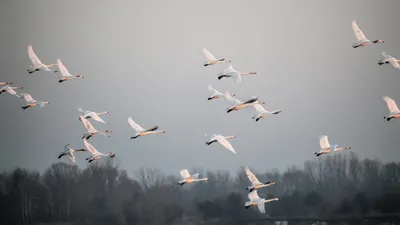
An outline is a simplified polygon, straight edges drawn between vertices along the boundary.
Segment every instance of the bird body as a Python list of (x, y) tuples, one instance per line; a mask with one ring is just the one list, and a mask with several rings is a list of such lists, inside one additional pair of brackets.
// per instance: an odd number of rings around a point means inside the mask
[(388, 110), (389, 110), (389, 115), (384, 117), (387, 121), (389, 121), (394, 118), (400, 118), (400, 111), (395, 101), (394, 100), (387, 96), (382, 96), (383, 100), (386, 102)]
[(229, 67), (225, 69), (222, 73), (219, 73), (217, 78), (220, 80), (221, 79), (225, 77), (226, 78), (231, 78), (235, 79), (236, 83), (240, 83), (242, 79), (242, 75), (252, 75), (259, 74), (256, 72), (240, 72), (234, 69), (232, 65), (229, 66)]
[(109, 157), (115, 157), (115, 153), (111, 152), (106, 153), (102, 153), (98, 151), (85, 139), (83, 139), (84, 145), (87, 148), (85, 149), (91, 153), (91, 156), (85, 159), (89, 162), (89, 163), (93, 161), (98, 160), (102, 158)]
[(76, 163), (75, 157), (74, 153), (77, 152), (82, 151), (86, 151), (86, 149), (74, 149), (69, 145), (71, 144), (68, 144), (64, 146), (64, 151), (59, 154), (58, 159), (59, 159), (64, 156), (68, 156), (69, 160), (73, 163)]
[(254, 190), (248, 194), (249, 201), (245, 203), (245, 207), (246, 209), (250, 207), (251, 206), (257, 206), (259, 210), (261, 213), (265, 213), (265, 203), (271, 202), (273, 201), (277, 201), (280, 199), (278, 198), (267, 199), (261, 198), (258, 195), (257, 190)]
[(242, 102), (238, 100), (235, 98), (233, 98), (229, 92), (230, 91), (226, 91), (224, 95), (225, 99), (233, 106), (228, 108), (227, 109), (227, 113), (231, 112), (232, 111), (236, 111), (259, 104), (265, 104), (265, 102), (258, 101), (258, 99), (257, 97), (253, 97), (250, 99), (244, 102)]
[(225, 136), (214, 134), (213, 134), (211, 139), (209, 140), (211, 141), (206, 142), (207, 145), (211, 145), (213, 143), (217, 142), (221, 144), (224, 147), (229, 150), (234, 154), (236, 155), (236, 152), (233, 147), (227, 140), (228, 139), (237, 138), (234, 136)]
[(83, 139), (87, 139), (87, 140), (94, 136), (101, 135), (109, 137), (106, 133), (110, 133), (113, 131), (109, 130), (105, 130), (104, 132), (99, 131), (94, 128), (90, 122), (81, 115), (79, 117), (83, 124), (87, 130), (88, 132), (81, 138)]
[(27, 110), (25, 109), (35, 107), (39, 105), (42, 109), (46, 104), (50, 104), (49, 102), (45, 101), (37, 101), (32, 98), (30, 94), (24, 93), (22, 93), (18, 95), (19, 97), (24, 99), (26, 101), (27, 105), (20, 107), (24, 110)]
[(356, 43), (353, 43), (352, 47), (355, 48), (362, 47), (360, 46), (365, 46), (378, 43), (384, 43), (384, 41), (382, 40), (378, 40), (372, 41), (368, 40), (364, 34), (359, 27), (356, 21), (354, 19), (352, 22), (352, 27), (354, 34), (356, 37)]
[(251, 182), (251, 186), (249, 186), (245, 189), (250, 191), (251, 192), (258, 189), (265, 187), (271, 186), (276, 184), (276, 182), (274, 181), (270, 182), (270, 181), (263, 183), (260, 182), (251, 170), (247, 167), (246, 170), (246, 174), (250, 182)]
[(256, 109), (257, 113), (252, 119), (256, 119), (254, 120), (257, 121), (261, 119), (262, 118), (268, 117), (269, 116), (278, 114), (282, 112), (282, 110), (275, 110), (270, 112), (264, 109), (264, 107), (260, 104), (255, 104), (254, 107)]
[(59, 58), (58, 60), (57, 58), (57, 65), (63, 78), (59, 80), (59, 83), (61, 83), (65, 81), (71, 80), (74, 79), (83, 78), (85, 77), (81, 75), (77, 75), (75, 76), (69, 73), (69, 72)]

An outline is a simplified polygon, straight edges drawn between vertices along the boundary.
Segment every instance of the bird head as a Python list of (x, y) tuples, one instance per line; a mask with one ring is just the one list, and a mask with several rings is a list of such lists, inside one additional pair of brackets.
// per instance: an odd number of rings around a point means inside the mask
[(84, 78), (84, 76), (80, 75), (75, 76), (78, 78)]
[(233, 93), (230, 95), (233, 97), (237, 96)]
[(112, 130), (107, 130), (109, 129), (105, 130), (104, 132), (108, 133), (112, 133)]
[(115, 157), (117, 155), (115, 153), (111, 152), (108, 153), (109, 157)]

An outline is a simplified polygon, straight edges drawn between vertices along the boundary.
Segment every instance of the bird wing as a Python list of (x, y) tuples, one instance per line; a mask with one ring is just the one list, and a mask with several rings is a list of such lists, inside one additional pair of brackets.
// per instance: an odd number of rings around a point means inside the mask
[(394, 68), (399, 69), (400, 69), (400, 66), (396, 59), (395, 59), (392, 57), (388, 59), (389, 62)]
[(254, 105), (254, 107), (258, 113), (266, 113), (267, 112), (263, 107), (261, 104), (258, 104)]
[(248, 194), (248, 198), (252, 201), (256, 201), (261, 198), (258, 196), (258, 194), (257, 190), (255, 190), (253, 191)]
[(65, 77), (70, 77), (72, 76), (68, 71), (64, 65), (59, 58), (58, 60), (57, 58), (57, 65), (59, 69), (62, 76)]
[(86, 119), (81, 115), (78, 117), (80, 117), (83, 124), (88, 131), (89, 132), (95, 132), (96, 130), (88, 120)]
[(145, 129), (144, 129), (136, 123), (135, 123), (131, 117), (129, 117), (128, 120), (129, 125), (134, 129), (137, 133), (145, 131)]
[(37, 67), (41, 65), (42, 65), (42, 63), (37, 56), (33, 50), (32, 46), (30, 44), (28, 47), (28, 55), (32, 65), (34, 66), (32, 67)]
[(17, 95), (17, 92), (12, 88), (8, 86), (6, 86), (2, 88), (4, 90), (8, 93), (12, 95)]
[(215, 61), (216, 59), (207, 49), (203, 48), (203, 52), (206, 58), (210, 61)]
[(265, 204), (262, 200), (258, 200), (257, 203), (258, 208), (261, 213), (265, 213), (266, 212), (265, 209)]
[(252, 184), (253, 185), (261, 184), (261, 183), (254, 174), (249, 168), (246, 168), (246, 173), (248, 178)]
[(84, 144), (87, 150), (93, 155), (97, 155), (102, 154), (96, 150), (86, 139), (83, 139)]
[(190, 176), (194, 179), (198, 179), (199, 175), (199, 173), (196, 173)]
[(180, 171), (181, 176), (185, 179), (192, 177), (191, 176), (187, 169), (184, 169)]
[(320, 145), (321, 149), (328, 148), (330, 147), (329, 140), (328, 142), (328, 137), (326, 135), (322, 135), (321, 137), (320, 135)]
[(75, 156), (71, 151), (68, 155), (68, 157), (72, 163), (76, 163)]
[(23, 96), (24, 100), (28, 103), (30, 103), (37, 102), (30, 96), (32, 95), (25, 93), (23, 93), (19, 95)]
[(364, 34), (358, 26), (355, 20), (354, 21), (353, 19), (352, 24), (353, 31), (356, 37), (357, 41), (367, 40), (366, 39), (366, 38)]
[(387, 96), (384, 96), (383, 99), (385, 101), (390, 112), (391, 113), (400, 113), (400, 111), (397, 106), (396, 102), (394, 100)]
[(228, 102), (234, 106), (243, 103), (238, 100), (232, 97), (230, 93), (228, 92), (230, 91), (226, 91), (224, 95), (225, 98)]
[(101, 117), (96, 114), (98, 113), (91, 112), (89, 113), (88, 113), (93, 120), (106, 124), (106, 123)]
[(222, 145), (229, 150), (235, 154), (236, 154), (236, 153), (233, 147), (232, 146), (223, 136), (219, 135), (214, 138)]
[(381, 55), (386, 59), (391, 58), (393, 57), (389, 55), (385, 52), (381, 52)]
[(214, 95), (221, 95), (223, 94), (219, 92), (210, 85), (208, 85), (208, 90)]
[(155, 127), (152, 127), (148, 129), (144, 130), (147, 132), (148, 131), (154, 131), (158, 129), (160, 127), (157, 126), (153, 126)]

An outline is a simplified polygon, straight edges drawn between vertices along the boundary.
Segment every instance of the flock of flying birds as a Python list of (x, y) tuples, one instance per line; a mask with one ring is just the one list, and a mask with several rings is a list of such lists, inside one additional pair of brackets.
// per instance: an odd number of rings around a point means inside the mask
[[(82, 137), (85, 149), (74, 149), (68, 144), (64, 146), (64, 151), (59, 154), (58, 159), (66, 155), (72, 163), (76, 163), (74, 153), (82, 151), (88, 152), (92, 155), (85, 159), (89, 162), (107, 157), (116, 157), (114, 152), (101, 153), (87, 141), (92, 137), (100, 135), (111, 137), (107, 134), (112, 132), (111, 130), (97, 131), (89, 121), (89, 119), (105, 124), (108, 124), (99, 116), (109, 114), (109, 112), (102, 112), (98, 113), (78, 108), (79, 114), (79, 119), (83, 124), (87, 131)], [(245, 101), (241, 101), (237, 99), (228, 91), (221, 93), (209, 85), (208, 90), (213, 94), (207, 99), (210, 100), (224, 98), (231, 106), (227, 109), (227, 113), (240, 110), (249, 107), (253, 107), (256, 111), (255, 117), (251, 118), (257, 121), (263, 118), (281, 113), (282, 110), (268, 111), (263, 108), (264, 101), (259, 101), (257, 97), (253, 97)], [(59, 58), (55, 64), (46, 65), (41, 62), (33, 50), (32, 46), (28, 45), (28, 53), (31, 64), (28, 70), (29, 74), (41, 71), (55, 73), (59, 72), (50, 68), (57, 67), (62, 77), (58, 82), (60, 83), (71, 80), (84, 78), (84, 76), (78, 75), (71, 75)], [(252, 185), (245, 188), (250, 192), (248, 195), (249, 201), (245, 202), (245, 207), (258, 206), (260, 213), (265, 213), (265, 203), (279, 200), (279, 198), (265, 199), (258, 196), (257, 189), (277, 184), (275, 181), (260, 182), (250, 169), (246, 168), (246, 174)], [(5, 92), (9, 94), (25, 100), (27, 104), (21, 107), (24, 110), (37, 106), (43, 107), (50, 102), (44, 101), (36, 101), (29, 93), (17, 93), (16, 90), (24, 88), (17, 86), (15, 87), (7, 86), (13, 82), (0, 82), (0, 94)], [(355, 20), (352, 20), (352, 28), (357, 40), (351, 47), (356, 48), (385, 42), (381, 40), (370, 41), (365, 36), (358, 26)], [(338, 147), (338, 144), (330, 145), (327, 135), (322, 135), (320, 138), (320, 151), (314, 153), (317, 157), (321, 155), (343, 150), (351, 149), (351, 147)], [(158, 126), (145, 129), (140, 126), (129, 116), (128, 123), (136, 133), (131, 139), (152, 134), (161, 134), (166, 132), (158, 129)], [(231, 65), (216, 76), (219, 80), (223, 78), (231, 78), (240, 83), (243, 75), (256, 75), (256, 72), (240, 72), (236, 70)], [(205, 144), (210, 145), (217, 142), (234, 154), (237, 154), (228, 139), (235, 138), (235, 136), (225, 136), (218, 134), (213, 134), (210, 140)], [(207, 178), (200, 178), (198, 173), (191, 175), (186, 168), (180, 171), (180, 173), (183, 179), (178, 182), (179, 186), (196, 182), (209, 180)], [(383, 118), (389, 121), (394, 118), (400, 118), (400, 112), (394, 100), (385, 95), (383, 99), (386, 103), (389, 110), (389, 115)], [(223, 58), (216, 58), (207, 50), (203, 47), (203, 52), (207, 60), (204, 67), (225, 63), (232, 62)], [(384, 52), (381, 52), (383, 58), (378, 61), (378, 65), (390, 64), (395, 68), (400, 70), (400, 61)]]

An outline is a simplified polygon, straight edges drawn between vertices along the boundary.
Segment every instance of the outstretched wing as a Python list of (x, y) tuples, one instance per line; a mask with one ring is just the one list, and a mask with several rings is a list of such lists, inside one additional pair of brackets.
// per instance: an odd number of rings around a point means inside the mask
[(17, 95), (17, 93), (14, 89), (9, 86), (6, 86), (1, 89), (4, 90), (11, 95)]
[(57, 65), (59, 69), (62, 76), (65, 77), (70, 77), (72, 76), (68, 71), (64, 65), (59, 58), (58, 60), (57, 58)]
[(28, 47), (28, 55), (30, 60), (33, 67), (37, 67), (41, 65), (42, 65), (42, 63), (37, 56), (33, 50), (32, 46), (30, 44)]
[(392, 58), (393, 57), (389, 55), (385, 52), (381, 52), (381, 55), (386, 59)]
[(255, 190), (253, 191), (248, 194), (248, 198), (252, 201), (256, 201), (261, 198), (258, 196), (258, 194), (257, 190)]
[(252, 184), (252, 185), (256, 185), (261, 184), (261, 183), (254, 174), (249, 168), (246, 168), (246, 173), (248, 178)]
[(263, 201), (261, 200), (260, 199), (257, 203), (258, 208), (261, 213), (266, 213), (265, 209), (265, 205)]
[(145, 129), (144, 129), (136, 123), (135, 123), (131, 117), (129, 117), (128, 120), (129, 125), (134, 129), (137, 133), (145, 131)]
[(387, 96), (383, 96), (385, 97), (382, 97), (384, 101), (385, 101), (390, 112), (391, 113), (400, 113), (400, 111), (397, 106), (396, 102), (394, 100)]
[(233, 147), (232, 146), (223, 136), (219, 135), (214, 138), (223, 146), (235, 154), (236, 154), (236, 153)]
[(208, 90), (214, 95), (221, 95), (223, 94), (219, 92), (215, 89), (211, 87), (213, 86), (209, 85), (208, 85)]
[(96, 130), (87, 119), (86, 119), (81, 115), (79, 116), (83, 124), (88, 131), (89, 132), (95, 132)]
[(329, 148), (330, 146), (328, 139), (329, 138), (325, 135), (321, 135), (323, 136), (320, 136), (320, 145), (321, 149)]
[(230, 91), (226, 91), (224, 95), (224, 97), (231, 105), (235, 106), (242, 103), (243, 102), (241, 102), (238, 100), (232, 97), (230, 93), (228, 92)]
[(207, 49), (203, 48), (203, 52), (206, 58), (210, 61), (215, 61), (216, 59)]
[(72, 163), (76, 163), (75, 156), (71, 151), (68, 155), (68, 157)]
[(100, 122), (106, 124), (106, 123), (102, 118), (97, 115), (97, 113), (92, 112), (88, 114), (90, 115), (90, 117), (94, 120), (98, 122)]
[(180, 171), (181, 176), (185, 179), (192, 177), (191, 176), (187, 169), (184, 169)]
[(23, 96), (24, 100), (28, 103), (31, 103), (36, 102), (31, 96), (30, 94), (25, 93), (21, 93), (20, 96)]
[(354, 21), (353, 19), (352, 24), (353, 31), (356, 37), (357, 41), (367, 40), (366, 39), (366, 38), (364, 34), (360, 29), (357, 24), (355, 20)]
[(258, 104), (254, 105), (254, 107), (258, 113), (266, 113), (267, 112), (263, 107), (261, 104)]
[(100, 155), (101, 153), (96, 150), (86, 139), (83, 139), (84, 145), (86, 147), (87, 151), (88, 151), (93, 155)]
[(191, 176), (193, 179), (198, 179), (199, 175), (199, 173), (196, 173)]

